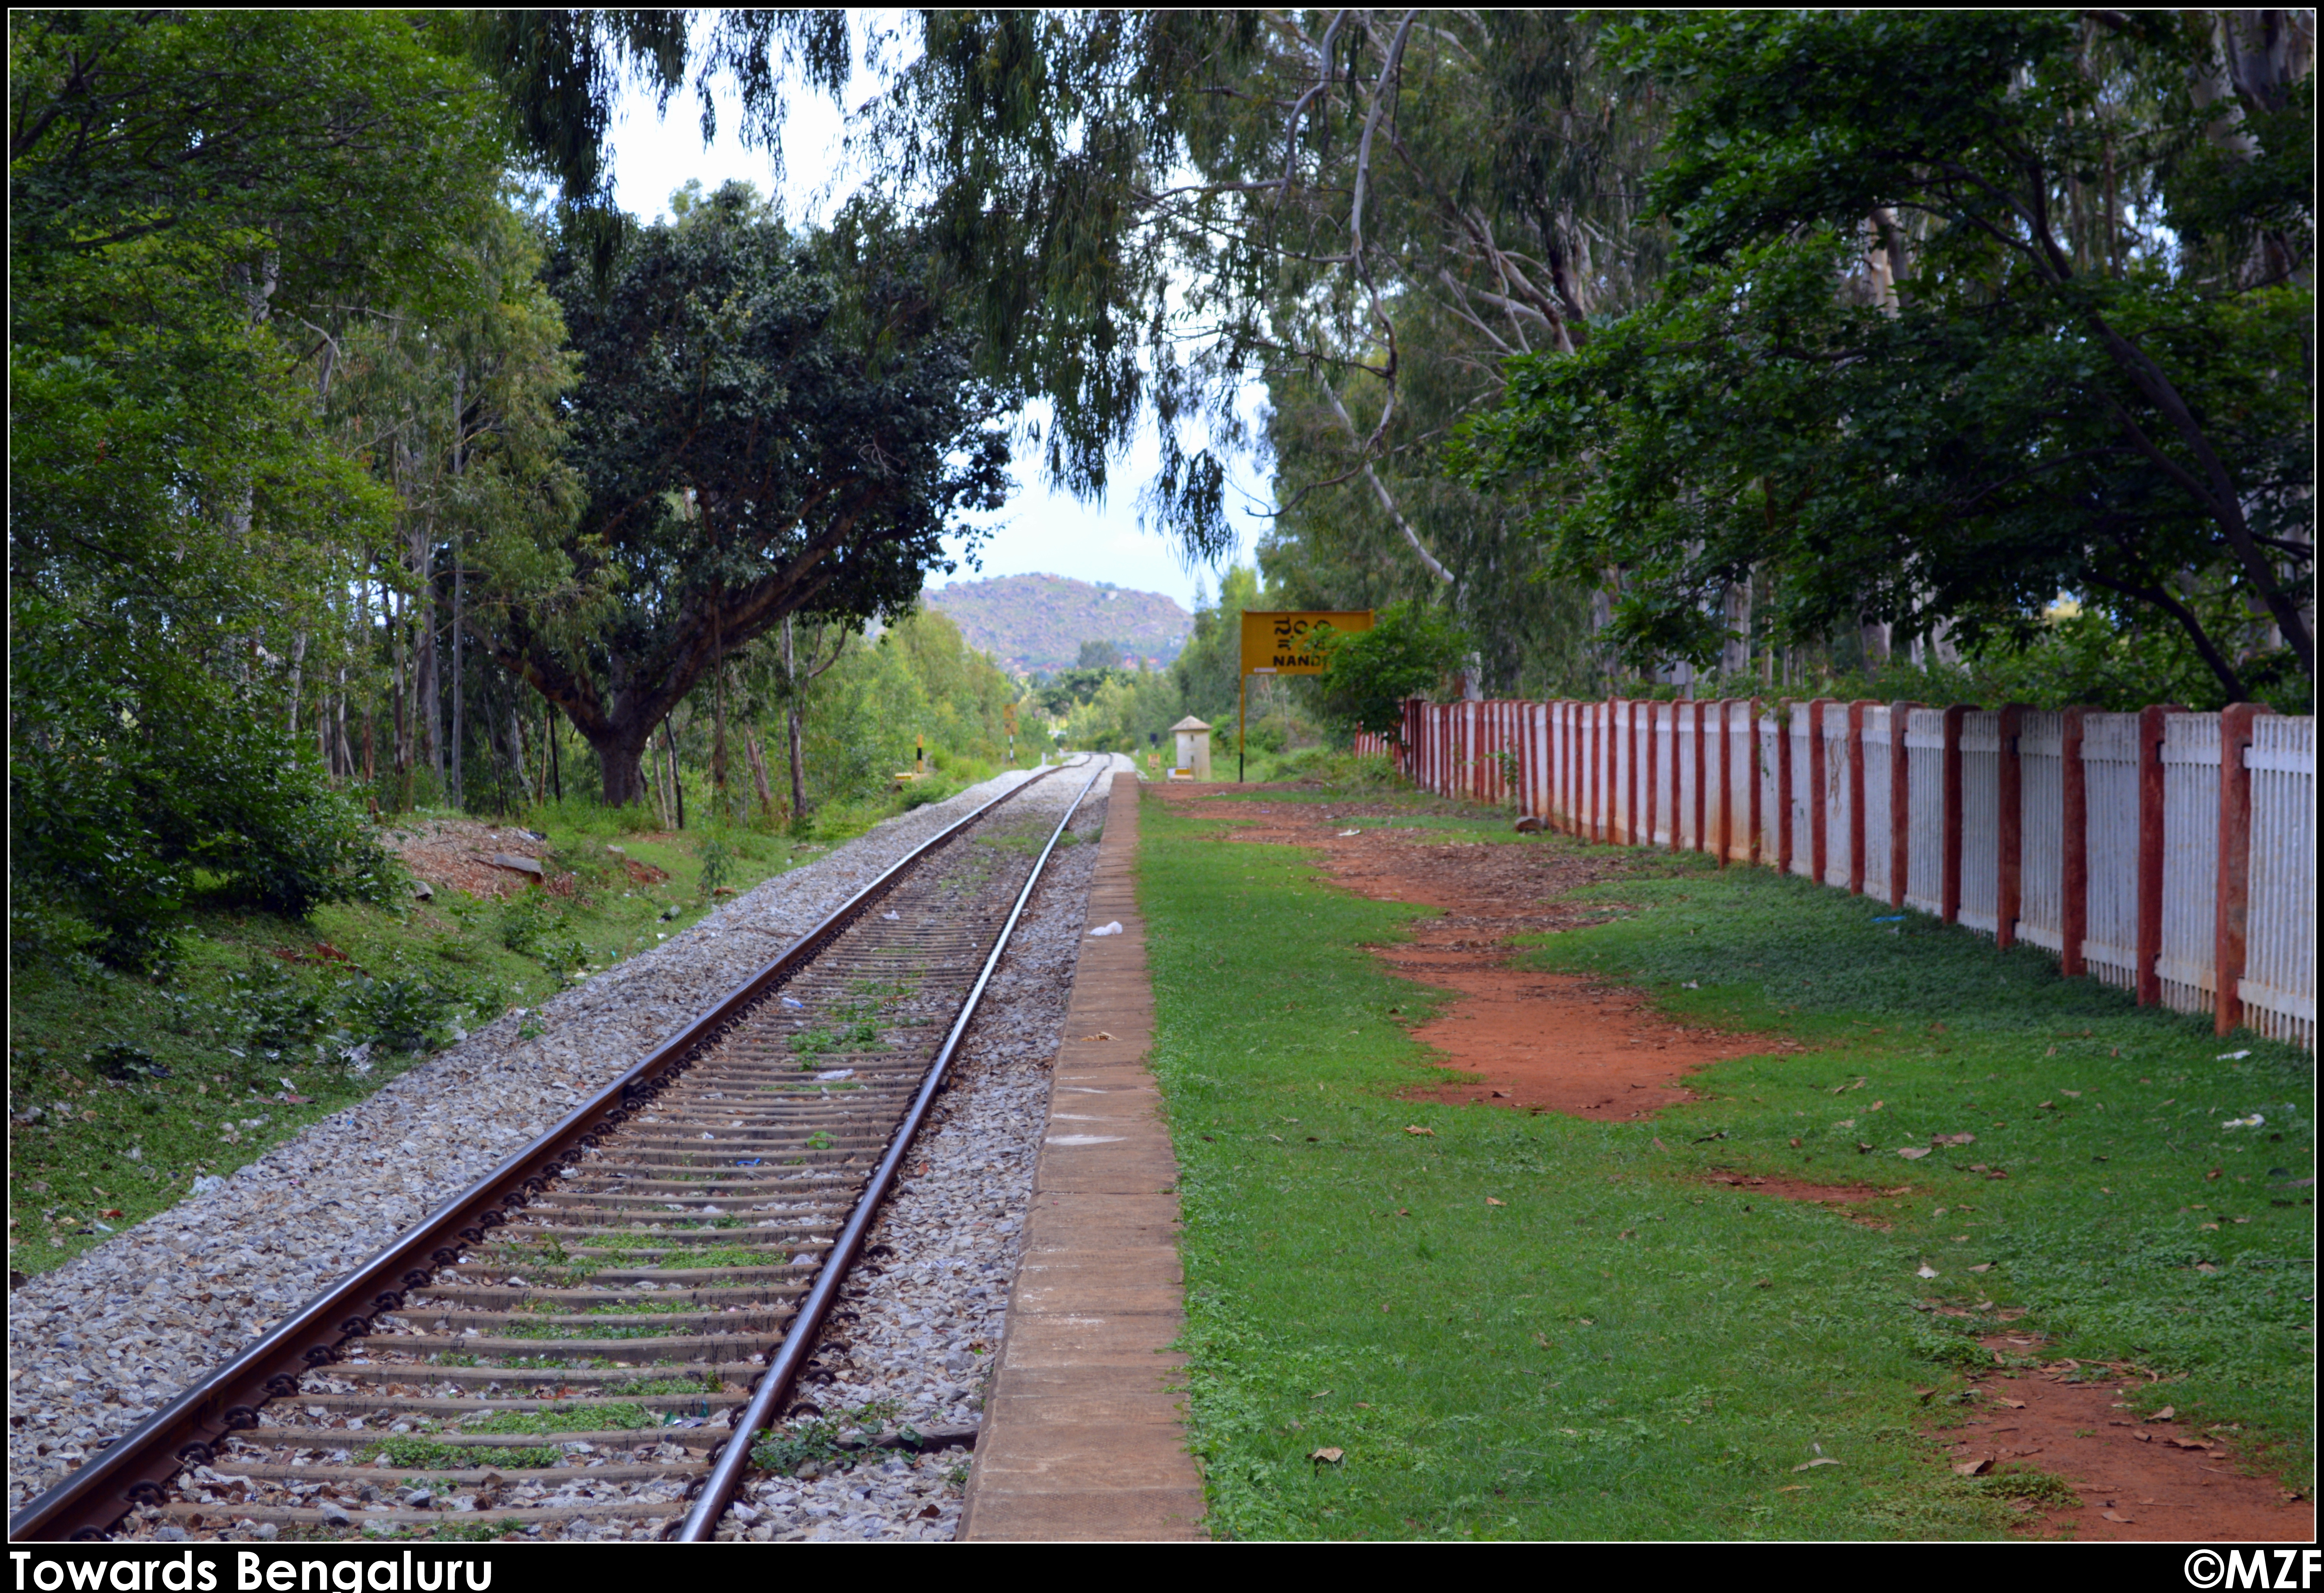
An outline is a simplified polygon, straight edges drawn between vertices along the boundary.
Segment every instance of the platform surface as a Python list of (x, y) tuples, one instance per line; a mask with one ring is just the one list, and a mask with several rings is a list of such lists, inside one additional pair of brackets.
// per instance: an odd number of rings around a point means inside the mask
[(1120, 921), (1123, 934), (1084, 941), (1055, 1072), (1048, 1115), (1004, 1336), (973, 1463), (960, 1538), (964, 1541), (1197, 1539), (1204, 1536), (1202, 1478), (1185, 1443), (1181, 1356), (1170, 1349), (1184, 1323), (1176, 1160), (1148, 1057), (1155, 1026), (1144, 930), (1134, 899), (1139, 781), (1115, 775), (1087, 912), (1088, 929)]

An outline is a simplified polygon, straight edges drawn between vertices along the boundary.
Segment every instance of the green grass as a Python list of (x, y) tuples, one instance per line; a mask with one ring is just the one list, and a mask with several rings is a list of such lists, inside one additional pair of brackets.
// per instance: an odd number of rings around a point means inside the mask
[(359, 1451), (355, 1463), (362, 1466), (379, 1460), (400, 1469), (449, 1470), (490, 1469), (540, 1469), (557, 1466), (564, 1458), (562, 1450), (555, 1447), (458, 1446), (422, 1438), (392, 1437), (380, 1440)]
[[(1395, 939), (1421, 912), (1323, 887), (1297, 849), (1219, 843), (1217, 826), (1149, 802), (1139, 864), (1158, 1016), (1156, 1054), (1182, 1167), (1193, 1439), (1206, 1468), (1212, 1527), (1222, 1537), (1987, 1537), (2019, 1520), (2007, 1489), (1952, 1476), (1931, 1426), (1951, 1420), (1975, 1323), (1927, 1311), (1932, 1298), (2027, 1306), (2063, 1354), (2129, 1359), (2177, 1377), (2151, 1395), (2209, 1421), (2238, 1422), (2262, 1457), (2303, 1479), (2308, 1469), (2308, 1209), (2269, 1183), (2312, 1171), (2304, 1057), (2240, 1039), (2231, 1047), (1952, 932), (1891, 935), (1866, 926), (1880, 910), (1794, 882), (1637, 857), (1616, 893), (1637, 911), (1530, 955), (1643, 984), (1697, 1017), (1752, 1024), (1807, 1042), (1809, 1053), (1733, 1061), (1694, 1078), (1711, 1099), (1640, 1124), (1600, 1123), (1397, 1100), (1397, 1091), (1443, 1076), (1404, 1027), (1439, 1000), (1360, 948)], [(1893, 1231), (1701, 1180), (1712, 1165), (1912, 1192), (1880, 1203)], [(1909, 1163), (1893, 1153), (1937, 1133), (1976, 1131), (1976, 1145)], [(2282, 1140), (2236, 1140), (2218, 1122), (2265, 1110)], [(2196, 1203), (2255, 1220), (2202, 1231)], [(1865, 1156), (1839, 1120), (1882, 1129)]]
[(531, 1411), (503, 1411), (461, 1423), (460, 1432), (472, 1434), (544, 1434), (560, 1432), (635, 1430), (663, 1425), (659, 1416), (640, 1405), (617, 1403), (580, 1407)]

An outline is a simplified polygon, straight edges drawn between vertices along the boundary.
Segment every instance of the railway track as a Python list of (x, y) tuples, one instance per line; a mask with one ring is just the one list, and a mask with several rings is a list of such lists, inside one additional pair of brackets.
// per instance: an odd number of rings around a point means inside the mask
[[(20, 1512), (10, 1523), (11, 1540), (107, 1537), (124, 1524), (201, 1536), (240, 1527), (305, 1538), (362, 1534), (710, 1537), (749, 1465), (752, 1440), (778, 1420), (1051, 854), (1106, 761), (1025, 781), (951, 826), (900, 861), (595, 1098)], [(1078, 783), (1061, 818), (1011, 800), (1046, 778)], [(905, 1432), (873, 1441), (918, 1447), (969, 1441), (973, 1433)]]

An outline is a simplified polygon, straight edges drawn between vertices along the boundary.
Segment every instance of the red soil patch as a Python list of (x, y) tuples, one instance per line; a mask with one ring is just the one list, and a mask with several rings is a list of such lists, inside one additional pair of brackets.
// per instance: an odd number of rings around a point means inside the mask
[(1775, 1198), (1835, 1205), (1854, 1205), (1908, 1192), (1909, 1187), (1885, 1190), (1868, 1185), (1825, 1185), (1784, 1177), (1738, 1174), (1721, 1170), (1708, 1174), (1706, 1182), (1728, 1185)]
[[(2024, 1369), (1971, 1374), (1976, 1414), (1950, 1433), (1955, 1468), (1983, 1466), (1978, 1475), (2033, 1469), (2071, 1478), (2082, 1503), (2071, 1508), (2034, 1507), (2024, 1531), (2034, 1536), (2072, 1535), (2081, 1541), (2313, 1542), (2315, 1530), (2314, 1503), (2271, 1479), (2246, 1475), (2234, 1464), (2231, 1443), (2218, 1430), (2190, 1431), (2173, 1420), (2142, 1419), (2124, 1396), (2145, 1380), (2120, 1367), (2065, 1360)], [(2029, 1335), (1997, 1334), (1979, 1341), (1997, 1357), (2021, 1358), (2038, 1354), (2040, 1341)]]
[[(1203, 817), (1233, 819), (1238, 840), (1317, 848), (1335, 881), (1370, 898), (1438, 907), (1443, 915), (1416, 925), (1410, 942), (1371, 949), (1400, 976), (1459, 993), (1462, 998), (1412, 1031), (1471, 1081), (1420, 1084), (1404, 1092), (1410, 1099), (1499, 1105), (1607, 1120), (1634, 1119), (1693, 1098), (1682, 1082), (1685, 1074), (1723, 1059), (1797, 1048), (1793, 1042), (1680, 1025), (1652, 1010), (1641, 993), (1578, 977), (1510, 968), (1508, 937), (1602, 922), (1606, 909), (1559, 901), (1567, 890), (1622, 871), (1625, 853), (1582, 853), (1543, 844), (1438, 841), (1430, 830), (1350, 829), (1351, 818), (1401, 815), (1405, 810), (1357, 803), (1323, 805), (1302, 801), (1276, 806), (1240, 801), (1197, 808)], [(1152, 787), (1167, 800), (1190, 806), (1226, 792), (1263, 787)]]
[[(1413, 1032), (1479, 1082), (1423, 1085), (1404, 1092), (1412, 1098), (1486, 1102), (1603, 1119), (1637, 1119), (1692, 1097), (1682, 1082), (1686, 1073), (1727, 1057), (1803, 1049), (1791, 1040), (1683, 1027), (1651, 1010), (1640, 993), (1578, 978), (1510, 969), (1508, 937), (1603, 921), (1604, 910), (1557, 903), (1568, 889), (1622, 872), (1628, 853), (1519, 844), (1431, 843), (1428, 830), (1343, 832), (1350, 818), (1402, 815), (1406, 810), (1354, 802), (1194, 805), (1221, 795), (1266, 787), (1148, 787), (1204, 817), (1236, 820), (1238, 840), (1316, 848), (1333, 879), (1367, 898), (1443, 907), (1443, 916), (1416, 925), (1412, 942), (1373, 950), (1404, 977), (1460, 992), (1460, 999)], [(2103, 1382), (2068, 1381), (2093, 1368), (2063, 1360), (2031, 1370), (1976, 1372), (1977, 1413), (1950, 1434), (1956, 1467), (1984, 1465), (1978, 1474), (2032, 1469), (2071, 1478), (2084, 1503), (2074, 1508), (2028, 1506), (2026, 1533), (2081, 1539), (2312, 1542), (2314, 1504), (2276, 1482), (2240, 1473), (2217, 1435), (2139, 1419), (2120, 1396), (2136, 1380), (2110, 1367)], [(1767, 1196), (1851, 1209), (1907, 1190), (1822, 1183), (1717, 1171), (1710, 1179)], [(2027, 1358), (2039, 1347), (2033, 1336), (2002, 1333), (1981, 1341), (1998, 1356)], [(1851, 1220), (1886, 1226), (1870, 1214), (1851, 1213)]]

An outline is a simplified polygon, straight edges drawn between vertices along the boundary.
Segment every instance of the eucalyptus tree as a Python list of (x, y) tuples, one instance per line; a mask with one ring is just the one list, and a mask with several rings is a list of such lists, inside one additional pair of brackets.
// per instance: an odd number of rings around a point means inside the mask
[(481, 585), (467, 626), (498, 662), (558, 706), (598, 755), (605, 800), (622, 805), (643, 795), (639, 760), (653, 730), (724, 660), (795, 614), (852, 622), (901, 614), (916, 599), (927, 569), (949, 569), (941, 543), (961, 512), (998, 507), (1007, 489), (1004, 395), (974, 373), (969, 352), (925, 283), (925, 256), (917, 241), (866, 206), (827, 234), (792, 234), (744, 184), (730, 184), (673, 221), (632, 231), (601, 281), (583, 250), (568, 241), (548, 271), (579, 364), (566, 446), (583, 502), (576, 521), (478, 548)]
[(297, 909), (343, 886), (354, 833), (287, 743), (292, 705), (316, 677), (309, 646), (350, 574), (346, 546), (392, 520), (392, 500), (329, 435), (321, 412), (346, 318), (370, 304), (458, 297), (466, 284), (444, 259), (493, 205), (502, 154), (482, 78), (424, 21), (365, 13), (23, 11), (9, 17), (11, 794), (16, 905), (93, 920), (104, 954), (132, 962), (159, 957), (196, 865), (269, 902)]
[[(899, 65), (854, 120), (850, 148), (892, 205), (922, 216), (982, 372), (1012, 390), (1047, 400), (1047, 421), (1033, 432), (1049, 479), (1081, 493), (1104, 490), (1110, 463), (1149, 418), (1160, 425), (1165, 457), (1144, 505), (1192, 557), (1209, 559), (1231, 546), (1225, 456), (1266, 443), (1245, 430), (1236, 402), (1251, 380), (1297, 381), (1337, 438), (1285, 493), (1351, 481), (1373, 502), (1411, 560), (1441, 582), (1454, 573), (1396, 490), (1397, 475), (1430, 476), (1445, 414), (1408, 417), (1403, 403), (1416, 318), (1469, 379), (1453, 409), (1496, 396), (1504, 356), (1586, 343), (1591, 318), (1621, 308), (1655, 272), (1661, 244), (1637, 209), (1664, 109), (1655, 84), (1609, 66), (1597, 44), (1603, 23), (1575, 13), (1185, 11), (929, 12), (907, 15), (876, 53)], [(586, 196), (619, 87), (733, 85), (749, 136), (772, 150), (789, 92), (837, 92), (848, 75), (836, 13), (720, 14), (695, 34), (653, 13), (494, 14), (481, 52), (521, 106), (525, 133)]]
[(1662, 18), (1637, 30), (1639, 63), (1688, 87), (1656, 193), (1676, 219), (1682, 270), (1660, 300), (1607, 327), (1578, 358), (1517, 361), (1508, 406), (1473, 428), (1472, 480), (1489, 490), (1533, 494), (1555, 569), (1626, 571), (1616, 629), (1635, 656), (1716, 654), (1719, 594), (1760, 568), (1782, 632), (1803, 640), (1875, 614), (1917, 631), (1950, 617), (1963, 634), (2028, 639), (2061, 589), (2112, 615), (2126, 632), (2176, 635), (2232, 699), (2314, 672), (2308, 588), (2313, 558), (2312, 86), (2293, 14), (2277, 14), (2277, 54), (2222, 49), (2268, 23), (2166, 14), (1863, 13)]

